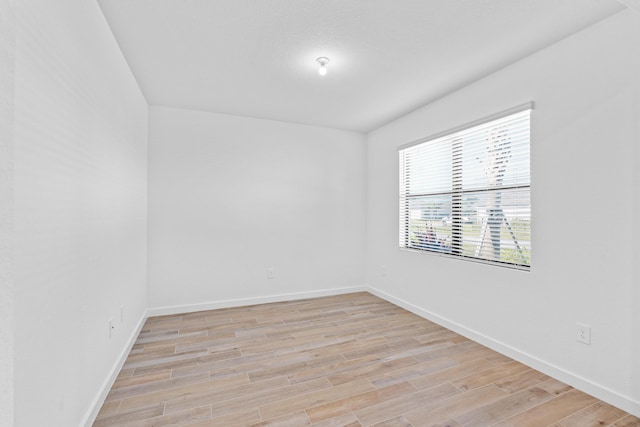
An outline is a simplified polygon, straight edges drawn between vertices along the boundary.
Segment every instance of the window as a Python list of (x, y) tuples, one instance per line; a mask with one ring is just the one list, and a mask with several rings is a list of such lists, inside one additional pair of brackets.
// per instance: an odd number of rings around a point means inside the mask
[(517, 112), (491, 119), (405, 146), (399, 150), (400, 180), (400, 224), (399, 243), (401, 248), (431, 252), (525, 269), (529, 269), (531, 252), (530, 157), (530, 105), (512, 110)]

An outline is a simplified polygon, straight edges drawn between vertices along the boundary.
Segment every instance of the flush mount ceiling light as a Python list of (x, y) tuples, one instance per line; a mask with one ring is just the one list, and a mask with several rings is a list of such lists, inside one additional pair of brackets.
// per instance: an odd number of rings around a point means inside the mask
[(320, 57), (315, 60), (320, 64), (320, 66), (318, 70), (318, 74), (321, 76), (325, 76), (327, 73), (327, 69), (326, 65), (329, 63), (329, 59), (325, 57)]

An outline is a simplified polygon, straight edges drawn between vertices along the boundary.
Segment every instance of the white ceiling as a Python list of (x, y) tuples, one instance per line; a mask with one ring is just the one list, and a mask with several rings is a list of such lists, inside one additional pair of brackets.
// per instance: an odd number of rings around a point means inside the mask
[[(624, 8), (617, 0), (118, 0), (97, 0), (149, 104), (169, 106), (367, 132), (561, 39)], [(315, 60), (320, 56), (330, 57), (328, 76), (319, 77)]]

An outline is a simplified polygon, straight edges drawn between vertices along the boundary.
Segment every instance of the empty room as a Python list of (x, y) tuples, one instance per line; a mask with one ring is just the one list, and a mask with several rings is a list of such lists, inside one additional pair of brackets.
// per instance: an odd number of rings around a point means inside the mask
[(179, 426), (393, 426), (640, 427), (640, 0), (0, 0), (0, 427)]

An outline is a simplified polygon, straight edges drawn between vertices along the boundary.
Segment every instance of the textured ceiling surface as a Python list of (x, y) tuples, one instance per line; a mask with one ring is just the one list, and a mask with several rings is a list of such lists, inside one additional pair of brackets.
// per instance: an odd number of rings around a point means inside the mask
[[(149, 104), (177, 107), (367, 132), (545, 47), (624, 8), (617, 0), (233, 0), (97, 0)], [(330, 58), (327, 76), (319, 77), (315, 60), (322, 55)]]

